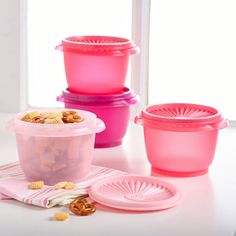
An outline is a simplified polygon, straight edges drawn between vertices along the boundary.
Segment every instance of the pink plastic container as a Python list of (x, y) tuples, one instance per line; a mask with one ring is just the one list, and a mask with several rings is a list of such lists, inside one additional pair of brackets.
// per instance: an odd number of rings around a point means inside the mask
[(66, 77), (69, 89), (73, 92), (91, 94), (107, 94), (118, 93), (122, 91), (125, 85), (126, 76), (129, 62), (129, 56), (139, 52), (139, 48), (130, 40), (123, 38), (104, 36), (73, 36), (61, 41), (63, 42), (55, 48), (64, 52), (64, 60)]
[(126, 133), (128, 125), (130, 114), (130, 105), (136, 104), (139, 98), (133, 91), (125, 87), (122, 92), (117, 94), (109, 95), (89, 95), (77, 94), (73, 93), (68, 90), (63, 91), (61, 96), (57, 97), (58, 101), (64, 102), (65, 108), (73, 108), (86, 110), (95, 113), (99, 118), (103, 120), (106, 126), (105, 131), (96, 135), (95, 144), (95, 148), (103, 148), (117, 146), (122, 144), (122, 140)]
[[(80, 123), (60, 124), (38, 124), (22, 121), (21, 119), (27, 112), (20, 113), (8, 123), (10, 130), (14, 131), (16, 135), (17, 147), (20, 164), (25, 174), (26, 178), (30, 181), (43, 180), (46, 184), (51, 185), (61, 181), (78, 181), (84, 178), (88, 173), (90, 169), (93, 154), (95, 133), (100, 132), (105, 128), (104, 124), (100, 119), (96, 118), (96, 115), (86, 111), (76, 110), (78, 114), (84, 118), (84, 121)], [(40, 110), (42, 111), (62, 111), (58, 109), (48, 110)]]
[(219, 130), (227, 127), (228, 121), (224, 119), (219, 111), (211, 107), (202, 105), (179, 103), (173, 103), (171, 104), (164, 104), (148, 106), (144, 108), (140, 115), (136, 116), (135, 123), (142, 124), (144, 128), (144, 134), (147, 156), (153, 170), (165, 175), (180, 176), (195, 176), (207, 173), (210, 165), (212, 163), (215, 152)]

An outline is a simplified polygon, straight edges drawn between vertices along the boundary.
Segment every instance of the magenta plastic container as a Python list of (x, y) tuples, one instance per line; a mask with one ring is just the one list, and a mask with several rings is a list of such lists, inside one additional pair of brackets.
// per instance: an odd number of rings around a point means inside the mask
[[(101, 132), (105, 127), (103, 122), (97, 118), (95, 114), (86, 111), (76, 110), (80, 116), (84, 117), (84, 121), (80, 123), (62, 124), (38, 124), (22, 121), (21, 119), (27, 112), (20, 113), (13, 119), (8, 124), (9, 129), (16, 133), (16, 137), (18, 154), (21, 167), (28, 181), (32, 181), (43, 180), (46, 184), (51, 185), (61, 181), (72, 181), (76, 182), (84, 178), (89, 172), (92, 160), (94, 145), (95, 133)], [(62, 111), (58, 109), (38, 110), (41, 111)]]
[(57, 97), (57, 101), (65, 102), (64, 103), (65, 108), (73, 108), (86, 110), (95, 113), (97, 117), (103, 120), (106, 126), (105, 131), (96, 135), (95, 144), (95, 148), (103, 148), (117, 146), (122, 144), (122, 140), (126, 133), (130, 116), (130, 105), (136, 104), (138, 102), (139, 98), (133, 91), (127, 88), (123, 88), (123, 90), (121, 93), (110, 95), (89, 95), (77, 94), (73, 93), (68, 90), (63, 91), (61, 96)]
[(129, 56), (139, 52), (139, 48), (131, 41), (124, 38), (105, 36), (72, 36), (62, 40), (62, 43), (55, 48), (64, 52), (64, 61), (66, 77), (69, 89), (72, 92), (90, 94), (110, 94), (122, 92), (125, 85), (126, 78), (129, 62)]
[(221, 113), (214, 108), (207, 106), (195, 104), (177, 103), (172, 103), (170, 104), (161, 104), (149, 106), (143, 109), (140, 115), (136, 116), (135, 123), (142, 124), (144, 128), (144, 134), (147, 156), (153, 170), (165, 175), (180, 176), (195, 176), (204, 174), (208, 172), (208, 169), (213, 160), (215, 152), (219, 130), (227, 127), (228, 121), (222, 117)]

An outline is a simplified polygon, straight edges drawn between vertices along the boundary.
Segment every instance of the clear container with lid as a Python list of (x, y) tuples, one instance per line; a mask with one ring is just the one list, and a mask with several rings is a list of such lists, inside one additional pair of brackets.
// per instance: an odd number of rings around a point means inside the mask
[[(16, 137), (18, 154), (21, 167), (28, 181), (32, 181), (43, 180), (46, 184), (51, 185), (61, 181), (78, 181), (86, 176), (89, 172), (92, 160), (94, 146), (95, 134), (104, 130), (105, 127), (103, 122), (90, 112), (80, 110), (70, 109), (78, 113), (83, 119), (83, 121), (79, 123), (66, 123), (58, 124), (32, 123), (21, 120), (29, 111), (17, 114), (16, 117), (9, 121), (8, 128), (15, 133)], [(49, 109), (45, 110), (36, 110), (40, 112), (56, 112), (67, 111), (64, 109)]]

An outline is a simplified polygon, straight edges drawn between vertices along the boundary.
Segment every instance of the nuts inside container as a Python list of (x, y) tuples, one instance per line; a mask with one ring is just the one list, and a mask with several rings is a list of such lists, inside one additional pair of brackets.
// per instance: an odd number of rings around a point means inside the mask
[(24, 121), (33, 123), (46, 124), (56, 124), (75, 123), (79, 123), (83, 121), (84, 120), (76, 111), (70, 110), (66, 110), (68, 111), (56, 112), (41, 112), (35, 111), (27, 113), (21, 120)]
[(83, 120), (83, 118), (78, 115), (77, 112), (73, 111), (64, 111), (66, 112), (62, 112), (63, 118), (62, 116), (62, 121), (65, 123), (69, 123), (82, 122)]

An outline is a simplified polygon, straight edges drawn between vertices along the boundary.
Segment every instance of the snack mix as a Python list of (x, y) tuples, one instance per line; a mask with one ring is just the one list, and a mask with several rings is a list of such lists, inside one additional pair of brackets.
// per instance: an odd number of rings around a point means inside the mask
[(83, 118), (79, 116), (77, 112), (75, 111), (71, 111), (53, 112), (42, 112), (34, 111), (26, 114), (21, 120), (24, 121), (33, 123), (50, 124), (57, 124), (74, 123), (78, 123), (83, 121)]

